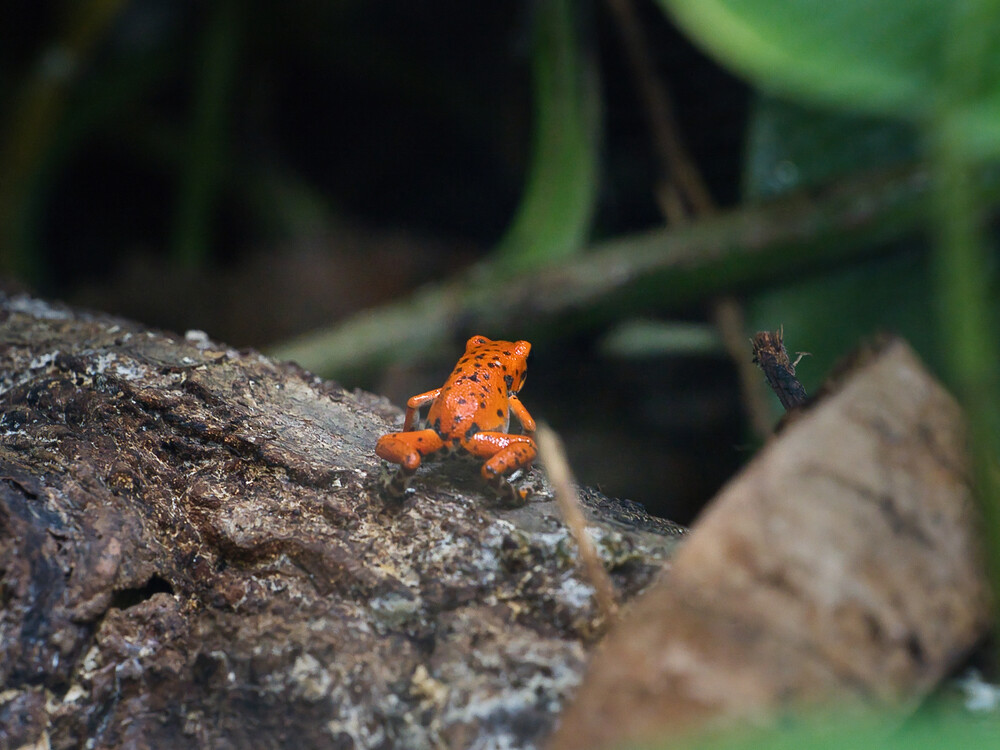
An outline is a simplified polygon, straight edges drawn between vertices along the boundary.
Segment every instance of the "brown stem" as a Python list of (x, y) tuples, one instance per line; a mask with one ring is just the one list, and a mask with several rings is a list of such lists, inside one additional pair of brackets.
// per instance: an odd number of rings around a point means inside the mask
[[(631, 0), (607, 0), (623, 38), (623, 45), (635, 78), (648, 120), (654, 147), (661, 164), (663, 185), (656, 191), (661, 211), (671, 225), (687, 220), (686, 204), (691, 207), (691, 213), (699, 217), (710, 216), (718, 209), (695, 162), (690, 156), (681, 135), (668, 89), (656, 73), (649, 47)], [(762, 439), (770, 433), (770, 419), (764, 392), (752, 364), (746, 355), (745, 317), (741, 305), (734, 297), (724, 296), (712, 300), (712, 318), (725, 348), (737, 371), (744, 408), (753, 432)]]
[(746, 356), (746, 324), (743, 306), (732, 296), (724, 295), (714, 299), (712, 312), (715, 324), (726, 350), (736, 367), (742, 400), (748, 421), (754, 434), (758, 439), (763, 440), (771, 433), (772, 417), (752, 359)]
[(555, 432), (546, 425), (540, 424), (535, 435), (541, 459), (553, 488), (556, 501), (564, 521), (577, 545), (580, 563), (586, 577), (595, 591), (595, 599), (604, 628), (614, 623), (618, 612), (618, 604), (613, 584), (601, 560), (587, 531), (586, 521), (562, 444)]
[(637, 82), (653, 139), (654, 147), (664, 173), (670, 176), (690, 204), (694, 214), (701, 216), (711, 213), (715, 210), (715, 204), (705, 183), (695, 163), (688, 154), (674, 116), (674, 109), (667, 89), (657, 77), (647, 41), (631, 0), (607, 0), (622, 36), (625, 51)]
[(756, 333), (752, 340), (753, 352), (753, 363), (759, 366), (763, 372), (768, 383), (785, 409), (789, 411), (802, 405), (807, 399), (806, 391), (797, 378), (795, 372), (795, 363), (791, 362), (784, 345), (782, 330), (772, 332), (764, 331)]

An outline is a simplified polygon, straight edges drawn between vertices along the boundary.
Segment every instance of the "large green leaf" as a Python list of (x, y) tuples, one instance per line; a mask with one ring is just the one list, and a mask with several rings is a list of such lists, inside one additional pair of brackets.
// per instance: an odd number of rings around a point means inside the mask
[[(993, 0), (796, 0), (659, 0), (682, 28), (725, 64), (753, 81), (759, 88), (793, 98), (857, 112), (897, 116), (922, 123), (933, 118), (949, 118), (975, 153), (1000, 153), (1000, 2)], [(957, 67), (976, 70), (973, 82), (963, 91), (954, 91), (954, 77), (947, 73)]]

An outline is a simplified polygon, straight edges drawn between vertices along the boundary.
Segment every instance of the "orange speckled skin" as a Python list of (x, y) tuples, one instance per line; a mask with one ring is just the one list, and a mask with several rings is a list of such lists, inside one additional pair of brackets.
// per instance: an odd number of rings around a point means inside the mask
[[(518, 392), (525, 381), (527, 359), (531, 346), (527, 341), (494, 341), (482, 336), (474, 336), (467, 341), (465, 353), (441, 388), (411, 397), (407, 403), (403, 431), (382, 436), (376, 446), (376, 453), (385, 460), (399, 465), (400, 469), (387, 485), (388, 494), (397, 496), (403, 493), (410, 478), (420, 465), (423, 457), (441, 450), (458, 451), (485, 460), (481, 474), (498, 494), (506, 495), (513, 503), (523, 503), (528, 495), (524, 490), (515, 490), (504, 478), (504, 474), (530, 466), (538, 451), (530, 435), (512, 435), (507, 433), (512, 411), (526, 433), (534, 432), (535, 422), (518, 398)], [(428, 429), (413, 430), (419, 408), (431, 402), (427, 417)]]

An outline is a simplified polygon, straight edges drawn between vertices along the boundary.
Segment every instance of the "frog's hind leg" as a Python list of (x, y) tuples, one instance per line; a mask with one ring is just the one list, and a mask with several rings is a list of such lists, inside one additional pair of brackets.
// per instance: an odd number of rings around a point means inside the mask
[(511, 506), (515, 507), (525, 504), (529, 493), (526, 489), (517, 489), (504, 476), (520, 469), (527, 469), (536, 457), (537, 449), (533, 439), (525, 435), (510, 435), (505, 433), (484, 431), (471, 436), (466, 447), (471, 454), (481, 458), (488, 459), (481, 469), (482, 475), (491, 489)]
[(376, 454), (387, 461), (400, 465), (396, 471), (382, 480), (382, 491), (391, 497), (398, 498), (405, 493), (410, 480), (421, 464), (423, 457), (441, 449), (444, 443), (440, 436), (432, 429), (393, 433), (382, 436), (376, 446)]

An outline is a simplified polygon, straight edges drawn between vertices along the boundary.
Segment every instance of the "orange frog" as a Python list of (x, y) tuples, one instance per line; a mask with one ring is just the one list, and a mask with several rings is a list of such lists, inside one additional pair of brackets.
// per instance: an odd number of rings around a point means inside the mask
[[(528, 491), (514, 488), (503, 475), (530, 466), (537, 452), (534, 440), (527, 434), (508, 434), (511, 411), (528, 434), (535, 430), (535, 422), (519, 399), (518, 393), (526, 378), (526, 362), (531, 346), (527, 341), (494, 341), (482, 336), (474, 336), (468, 340), (464, 354), (442, 387), (409, 398), (402, 431), (381, 436), (376, 446), (377, 455), (389, 462), (399, 464), (399, 469), (384, 483), (387, 494), (400, 497), (425, 456), (441, 451), (462, 453), (485, 461), (480, 472), (490, 487), (514, 506), (526, 502)], [(426, 422), (430, 428), (414, 430), (414, 423), (421, 407), (431, 403)]]

